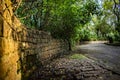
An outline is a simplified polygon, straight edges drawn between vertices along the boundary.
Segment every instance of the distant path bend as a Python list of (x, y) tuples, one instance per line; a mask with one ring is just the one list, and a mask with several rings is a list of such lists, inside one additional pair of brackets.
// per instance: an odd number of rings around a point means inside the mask
[(83, 44), (76, 47), (80, 53), (84, 54), (88, 57), (95, 60), (97, 62), (102, 66), (119, 74), (120, 74), (120, 46), (110, 46), (105, 44), (101, 42), (95, 43), (91, 42), (93, 43), (85, 44)]

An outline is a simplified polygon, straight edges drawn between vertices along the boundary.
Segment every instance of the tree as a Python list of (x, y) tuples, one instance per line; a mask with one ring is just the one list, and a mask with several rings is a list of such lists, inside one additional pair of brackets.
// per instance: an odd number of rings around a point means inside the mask
[(116, 31), (117, 29), (120, 33), (120, 0), (113, 0), (114, 4), (113, 8), (113, 12), (115, 15), (117, 19), (116, 26), (117, 26)]
[(79, 33), (77, 29), (81, 29), (79, 27), (83, 26), (91, 20), (93, 14), (99, 14), (99, 8), (97, 2), (96, 2), (93, 0), (86, 0), (80, 1), (82, 0), (36, 0), (38, 1), (30, 2), (23, 2), (21, 7), (18, 9), (17, 14), (20, 19), (21, 17), (22, 22), (27, 25), (30, 26), (35, 26), (35, 27), (40, 29), (43, 30), (50, 32), (54, 37), (63, 39), (68, 41), (69, 45), (69, 49), (71, 50), (71, 48), (72, 42), (73, 42), (78, 38), (81, 36), (78, 36)]
[[(70, 2), (66, 0), (66, 2), (65, 0), (61, 6), (62, 6), (62, 9), (57, 8), (63, 13), (61, 13), (57, 16), (59, 16), (57, 20), (59, 20), (60, 23), (59, 24), (58, 22), (59, 26), (57, 24), (55, 28), (54, 26), (52, 30), (51, 30), (53, 34), (53, 36), (63, 38), (61, 39), (66, 39), (68, 41), (69, 45), (69, 49), (71, 50), (71, 46), (72, 42), (75, 42), (73, 41), (78, 40), (76, 39), (82, 37), (79, 35), (80, 33), (78, 29), (81, 29), (78, 27), (82, 27), (80, 25), (84, 26), (84, 25), (90, 21), (92, 17), (91, 16), (95, 14), (99, 14), (99, 12), (98, 8), (99, 8), (97, 3), (92, 0), (82, 1), (78, 1), (80, 0), (76, 1)], [(54, 32), (53, 30), (54, 28)], [(83, 32), (82, 34), (84, 34)]]
[[(110, 37), (112, 37), (116, 38), (114, 39), (118, 41), (120, 37), (120, 10), (119, 6), (120, 4), (120, 0), (104, 0), (103, 4), (104, 14), (108, 21), (111, 25), (111, 26), (115, 28), (116, 29), (112, 31), (113, 34), (115, 34)], [(111, 32), (109, 33), (110, 35), (111, 33)]]

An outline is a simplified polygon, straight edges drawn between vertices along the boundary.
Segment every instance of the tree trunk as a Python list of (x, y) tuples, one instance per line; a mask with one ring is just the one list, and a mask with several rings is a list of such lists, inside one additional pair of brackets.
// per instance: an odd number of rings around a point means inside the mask
[(69, 51), (72, 51), (71, 41), (69, 40), (68, 39)]

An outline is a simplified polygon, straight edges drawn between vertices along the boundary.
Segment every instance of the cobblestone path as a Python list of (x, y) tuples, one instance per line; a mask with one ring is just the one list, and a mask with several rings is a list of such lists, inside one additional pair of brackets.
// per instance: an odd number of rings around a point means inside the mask
[[(65, 57), (53, 60), (50, 64), (47, 65), (40, 69), (36, 70), (30, 78), (29, 80), (120, 80), (120, 75), (115, 74), (110, 71), (107, 70), (103, 68), (98, 65), (92, 60), (86, 57), (79, 59), (69, 58), (68, 56), (66, 57)], [(73, 53), (72, 55), (74, 55)]]

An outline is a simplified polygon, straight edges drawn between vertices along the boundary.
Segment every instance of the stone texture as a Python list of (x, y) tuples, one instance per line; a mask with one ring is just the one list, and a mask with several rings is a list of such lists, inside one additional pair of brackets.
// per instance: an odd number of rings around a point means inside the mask
[(0, 36), (3, 36), (3, 20), (1, 14), (0, 17)]
[(48, 64), (43, 66), (43, 67), (38, 69), (35, 71), (34, 72), (29, 78), (29, 80), (118, 80), (120, 79), (120, 75), (112, 73), (112, 72), (107, 70), (102, 67), (101, 67), (95, 63), (90, 59), (71, 59), (67, 57), (70, 55), (65, 55), (67, 56), (58, 59), (54, 59), (51, 63)]
[(13, 13), (13, 9), (12, 5), (11, 0), (1, 0), (0, 3), (1, 4), (0, 7), (0, 80), (27, 80), (27, 79), (30, 75), (37, 67), (41, 67), (43, 65), (47, 63), (52, 59), (56, 57), (58, 56), (56, 55), (62, 54), (69, 49), (66, 41), (53, 39), (51, 35), (46, 32), (33, 29), (28, 28), (24, 25), (20, 23), (19, 19), (16, 18)]

